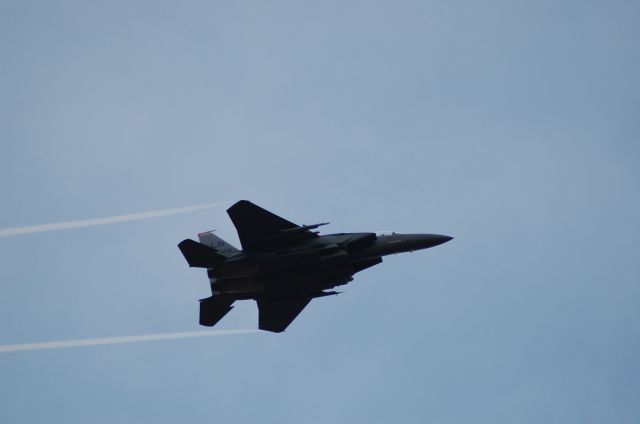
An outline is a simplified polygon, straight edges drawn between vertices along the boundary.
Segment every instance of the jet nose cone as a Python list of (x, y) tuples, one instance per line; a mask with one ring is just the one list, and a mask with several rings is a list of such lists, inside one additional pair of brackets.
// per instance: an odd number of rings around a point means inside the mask
[(432, 234), (425, 234), (420, 236), (420, 247), (421, 249), (433, 247), (440, 245), (449, 241), (454, 238), (449, 236), (444, 235)]
[(433, 243), (432, 246), (436, 246), (447, 242), (453, 239), (454, 238), (446, 235), (431, 235), (431, 242)]

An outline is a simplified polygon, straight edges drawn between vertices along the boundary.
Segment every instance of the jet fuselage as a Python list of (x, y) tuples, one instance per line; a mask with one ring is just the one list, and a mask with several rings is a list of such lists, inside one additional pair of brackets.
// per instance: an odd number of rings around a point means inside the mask
[(450, 237), (430, 234), (395, 234), (377, 236), (373, 233), (347, 233), (325, 235), (275, 250), (254, 252), (244, 251), (219, 263), (208, 271), (213, 295), (225, 295), (243, 299), (248, 299), (266, 295), (274, 298), (313, 294), (324, 295), (321, 291), (345, 284), (352, 280), (354, 274), (382, 262), (382, 257), (387, 255), (418, 250), (436, 246), (450, 240)]

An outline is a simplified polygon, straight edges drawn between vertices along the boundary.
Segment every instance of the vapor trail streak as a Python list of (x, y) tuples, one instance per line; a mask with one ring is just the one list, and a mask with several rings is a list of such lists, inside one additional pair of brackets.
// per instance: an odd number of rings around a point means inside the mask
[(54, 223), (12, 228), (0, 229), (0, 237), (4, 237), (16, 235), (77, 228), (94, 226), (111, 224), (130, 221), (147, 219), (172, 215), (196, 211), (211, 208), (222, 205), (227, 202), (218, 202), (208, 204), (191, 206), (187, 207), (161, 210), (108, 217), (66, 222)]
[(163, 340), (169, 340), (185, 338), (232, 335), (241, 334), (254, 333), (258, 330), (215, 330), (213, 331), (202, 331), (188, 332), (170, 333), (146, 335), (85, 339), (44, 342), (37, 343), (17, 344), (0, 345), (0, 353), (6, 352), (25, 351), (91, 346), (154, 341)]

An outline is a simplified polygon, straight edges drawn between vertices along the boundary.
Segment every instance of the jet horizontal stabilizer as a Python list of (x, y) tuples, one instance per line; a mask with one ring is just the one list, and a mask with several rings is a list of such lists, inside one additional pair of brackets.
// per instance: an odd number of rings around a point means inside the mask
[(178, 246), (190, 267), (210, 268), (217, 262), (218, 262), (227, 258), (220, 254), (214, 249), (190, 239), (184, 239)]
[(218, 296), (213, 296), (211, 297), (200, 300), (200, 312), (199, 321), (200, 325), (211, 327), (215, 325), (219, 321), (233, 308), (232, 304), (235, 300)]

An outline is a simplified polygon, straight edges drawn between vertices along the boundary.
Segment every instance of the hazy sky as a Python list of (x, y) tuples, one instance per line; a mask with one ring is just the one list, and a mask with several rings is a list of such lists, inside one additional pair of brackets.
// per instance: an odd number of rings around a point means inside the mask
[[(284, 334), (256, 333), (68, 349), (0, 353), (0, 423), (200, 423), (204, 422), (273, 423), (637, 423), (640, 418), (640, 167), (640, 5), (632, 1), (322, 1), (180, 1), (0, 1), (0, 229), (81, 220), (223, 201), (221, 207), (142, 221), (0, 238), (0, 344), (197, 331), (198, 299), (210, 295), (205, 272), (187, 267), (175, 244), (210, 228), (237, 246), (237, 237), (224, 208), (246, 198), (298, 224), (330, 221), (324, 232), (395, 230), (453, 235), (456, 240), (431, 250), (385, 258), (384, 264), (359, 274), (340, 296), (314, 300)], [(243, 301), (218, 325), (222, 329), (257, 328), (256, 304)]]

